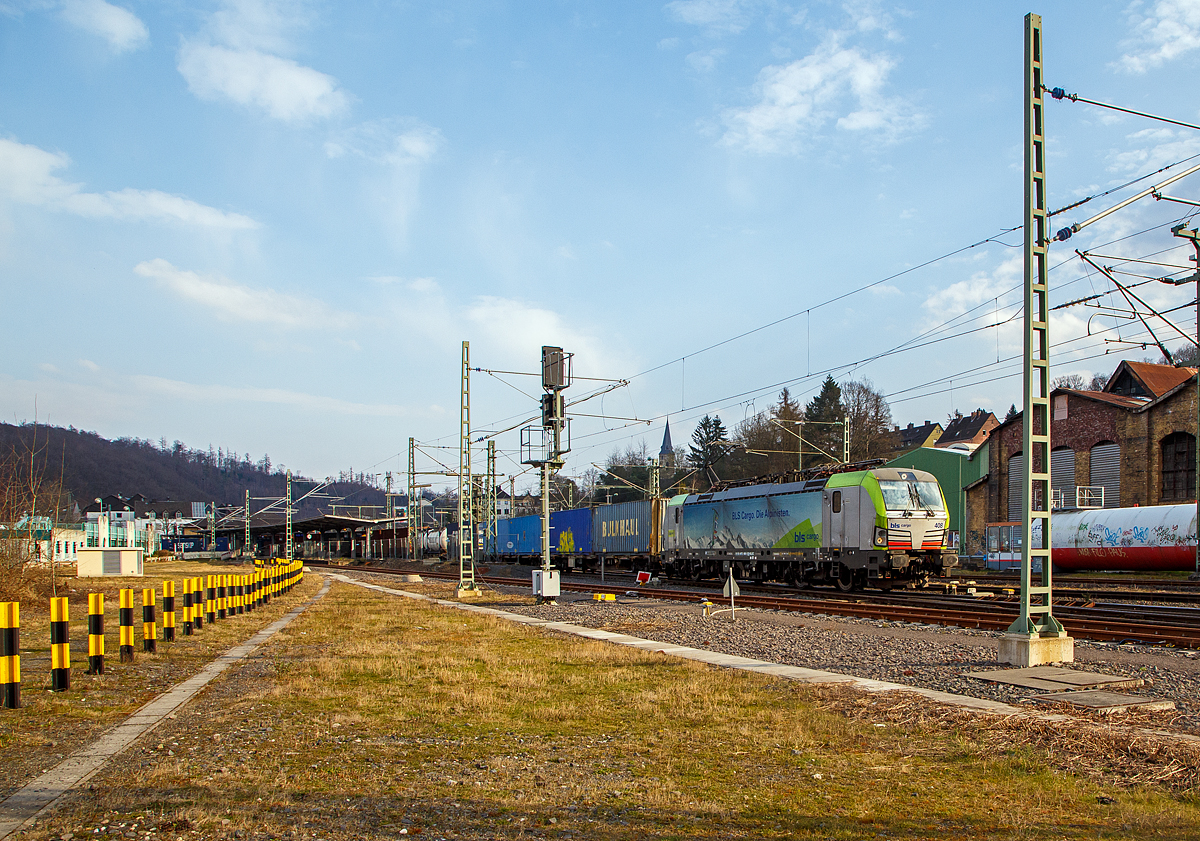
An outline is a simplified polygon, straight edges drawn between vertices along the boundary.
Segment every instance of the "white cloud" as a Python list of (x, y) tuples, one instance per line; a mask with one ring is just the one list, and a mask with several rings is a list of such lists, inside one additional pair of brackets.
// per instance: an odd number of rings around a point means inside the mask
[(727, 147), (760, 154), (796, 152), (804, 141), (832, 121), (838, 129), (851, 132), (870, 131), (891, 138), (919, 124), (919, 117), (904, 99), (883, 94), (887, 79), (895, 64), (889, 56), (882, 54), (866, 54), (858, 49), (842, 47), (840, 35), (832, 35), (812, 54), (789, 64), (767, 66), (760, 72), (754, 88), (759, 102), (748, 107), (728, 110), (723, 116), (727, 129), (720, 143)]
[(216, 45), (190, 42), (180, 49), (178, 68), (188, 83), (189, 89), (200, 98), (211, 101), (225, 98), (243, 106), (260, 109), (273, 118), (289, 122), (298, 122), (331, 116), (345, 110), (349, 99), (332, 77), (288, 59), (252, 50), (238, 50)]
[(217, 403), (244, 405), (248, 403), (260, 403), (287, 406), (316, 413), (357, 416), (394, 417), (412, 417), (419, 414), (430, 414), (432, 411), (416, 412), (397, 405), (356, 403), (322, 395), (316, 395), (277, 388), (267, 388), (213, 384), (198, 384), (152, 376), (139, 375), (131, 378), (131, 382), (140, 390), (162, 397), (170, 397), (173, 401), (202, 405)]
[(437, 129), (417, 121), (401, 119), (388, 119), (364, 123), (339, 134), (325, 144), (325, 153), (334, 160), (351, 154), (384, 168), (383, 174), (373, 171), (366, 188), (381, 211), (381, 219), (402, 248), (406, 242), (409, 224), (419, 205), (421, 175), (424, 168), (435, 156), (443, 143), (442, 135)]
[[(1135, 132), (1127, 136), (1129, 148), (1112, 156), (1109, 170), (1124, 176), (1141, 174), (1158, 169), (1168, 164), (1183, 160), (1200, 153), (1200, 139), (1192, 131), (1178, 131), (1167, 128), (1151, 128)], [(1159, 181), (1169, 178), (1170, 173), (1155, 177)]]
[(334, 139), (325, 144), (326, 154), (331, 158), (338, 158), (350, 153), (381, 164), (396, 166), (425, 163), (432, 159), (444, 142), (441, 133), (435, 128), (417, 121), (400, 119), (386, 119), (366, 122), (341, 133)]
[(0, 138), (0, 196), (22, 204), (45, 207), (94, 218), (139, 219), (178, 222), (201, 227), (231, 229), (250, 229), (258, 227), (258, 223), (244, 215), (221, 211), (182, 197), (155, 190), (126, 189), (101, 193), (84, 191), (81, 184), (66, 182), (53, 173), (70, 165), (70, 158), (65, 154), (48, 152), (38, 147)]
[(217, 42), (241, 50), (255, 50), (285, 55), (292, 51), (292, 39), (295, 34), (309, 26), (312, 21), (312, 15), (306, 3), (291, 0), (225, 0), (209, 20), (208, 26)]
[(177, 67), (196, 96), (211, 101), (226, 99), (244, 107), (260, 110), (272, 118), (288, 122), (302, 122), (334, 116), (348, 108), (350, 99), (333, 77), (302, 64), (287, 56), (294, 51), (292, 36), (309, 25), (311, 16), (305, 3), (283, 0), (227, 0), (208, 20), (205, 31), (201, 36), (184, 41), (179, 51)]
[(116, 53), (139, 48), (148, 42), (149, 34), (147, 27), (136, 15), (124, 8), (99, 0), (65, 0), (61, 10), (62, 18), (70, 24), (106, 40)]
[(236, 284), (223, 277), (206, 276), (177, 268), (163, 258), (138, 263), (134, 270), (139, 275), (154, 280), (186, 301), (211, 310), (219, 319), (229, 322), (244, 322), (273, 325), (282, 327), (343, 329), (352, 326), (356, 320), (352, 314), (331, 309), (327, 303), (318, 300), (290, 295), (269, 289), (258, 289)]
[(982, 303), (1003, 296), (1015, 286), (1019, 286), (1023, 281), (1024, 264), (1022, 255), (1018, 253), (1003, 261), (992, 272), (976, 272), (968, 280), (959, 281), (932, 295), (924, 302), (924, 306), (939, 322), (972, 309)]
[(674, 0), (666, 5), (668, 12), (677, 20), (686, 24), (702, 27), (714, 32), (738, 33), (746, 27), (749, 15), (745, 3), (740, 0)]
[(722, 48), (717, 48), (713, 49), (693, 52), (687, 55), (686, 60), (691, 67), (696, 71), (700, 73), (708, 73), (715, 69), (717, 61), (725, 55), (726, 51)]
[(1140, 4), (1131, 5), (1131, 20), (1134, 24), (1132, 37), (1127, 43), (1130, 51), (1123, 55), (1117, 64), (1122, 69), (1131, 73), (1143, 73), (1200, 47), (1200, 2), (1196, 0), (1158, 0), (1148, 14), (1142, 15), (1136, 11)]

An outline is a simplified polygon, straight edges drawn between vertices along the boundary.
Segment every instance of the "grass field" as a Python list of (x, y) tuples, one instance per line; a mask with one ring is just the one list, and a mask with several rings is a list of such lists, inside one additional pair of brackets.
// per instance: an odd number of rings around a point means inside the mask
[[(26, 838), (440, 838), (1194, 838), (1200, 835), (1200, 805), (1193, 789), (1197, 763), (1189, 749), (1133, 743), (1089, 722), (1063, 730), (1023, 720), (985, 721), (902, 695), (867, 696), (844, 690), (815, 688), (527, 628), (340, 584), (249, 661), (224, 675), (182, 712), (105, 770)], [(315, 591), (317, 576), (308, 576), (298, 597)], [(19, 752), (24, 731), (5, 747)], [(441, 585), (405, 585), (438, 592)]]

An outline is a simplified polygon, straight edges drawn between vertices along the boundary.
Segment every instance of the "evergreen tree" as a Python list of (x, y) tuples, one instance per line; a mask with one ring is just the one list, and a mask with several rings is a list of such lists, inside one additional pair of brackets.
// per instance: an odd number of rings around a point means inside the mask
[(1015, 406), (1015, 404), (1011, 404), (1009, 409), (1005, 416), (1004, 421), (1006, 422), (1016, 417), (1019, 413)]
[(804, 429), (805, 449), (803, 462), (805, 467), (841, 461), (843, 450), (843, 429), (841, 425), (845, 418), (846, 411), (841, 399), (841, 389), (831, 376), (827, 375), (820, 392), (806, 405), (804, 412)]
[(689, 461), (701, 474), (711, 480), (713, 466), (727, 453), (727, 430), (718, 416), (705, 415), (698, 424), (692, 435), (692, 444), (689, 451)]

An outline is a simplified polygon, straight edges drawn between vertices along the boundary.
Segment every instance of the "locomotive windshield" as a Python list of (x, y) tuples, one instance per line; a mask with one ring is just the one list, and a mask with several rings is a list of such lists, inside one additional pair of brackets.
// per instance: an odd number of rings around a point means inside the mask
[(944, 510), (943, 503), (938, 483), (929, 481), (884, 481), (880, 480), (879, 484), (887, 510), (898, 510), (921, 509), (939, 511)]

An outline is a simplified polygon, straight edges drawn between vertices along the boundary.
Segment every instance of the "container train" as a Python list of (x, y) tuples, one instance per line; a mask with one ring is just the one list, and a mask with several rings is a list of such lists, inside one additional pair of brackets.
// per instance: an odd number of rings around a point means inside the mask
[[(553, 563), (561, 569), (594, 570), (603, 562), (684, 579), (719, 578), (728, 575), (758, 581), (833, 585), (845, 591), (867, 586), (885, 588), (923, 585), (930, 575), (942, 575), (957, 564), (957, 555), (945, 547), (947, 516), (944, 496), (933, 474), (917, 470), (874, 467), (807, 477), (796, 473), (780, 481), (726, 487), (706, 493), (553, 512), (550, 518), (550, 540)], [(541, 518), (535, 515), (498, 520), (495, 551), (497, 559), (533, 562), (541, 557)]]

